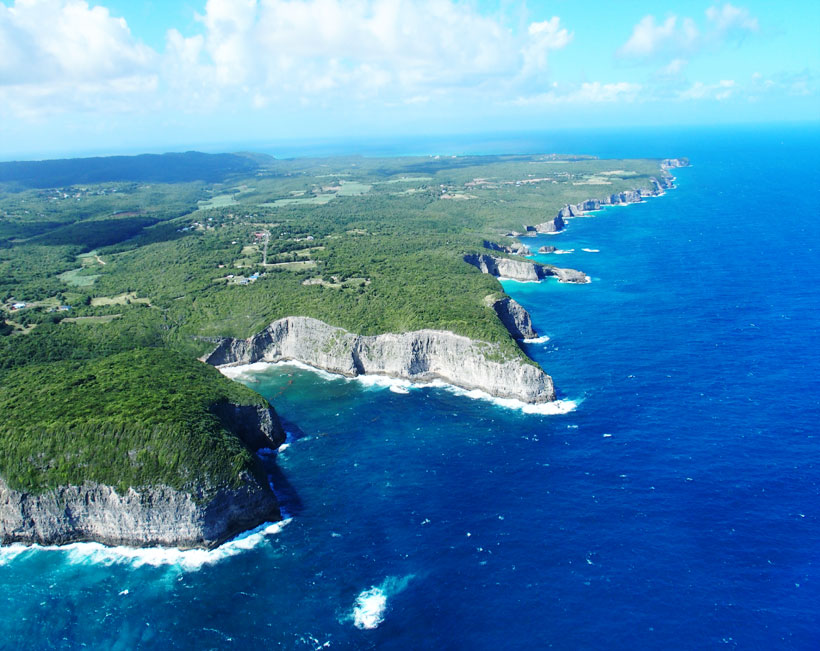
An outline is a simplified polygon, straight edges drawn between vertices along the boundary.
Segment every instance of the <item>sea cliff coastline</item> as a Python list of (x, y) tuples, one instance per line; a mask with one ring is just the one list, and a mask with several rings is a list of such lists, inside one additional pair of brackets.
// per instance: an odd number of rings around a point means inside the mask
[[(215, 366), (240, 365), (262, 362), (298, 361), (315, 368), (349, 377), (364, 375), (379, 375), (421, 383), (440, 381), (468, 390), (478, 389), (492, 396), (534, 404), (555, 401), (555, 394), (552, 378), (536, 365), (519, 357), (511, 358), (503, 356), (496, 345), (471, 339), (445, 331), (423, 330), (405, 333), (362, 336), (308, 317), (293, 316), (275, 321), (261, 332), (247, 339), (225, 339), (202, 360)], [(521, 334), (530, 334), (518, 307), (509, 318), (521, 320)], [(509, 313), (508, 304), (497, 308)]]
[[(82, 477), (30, 490), (0, 476), (0, 544), (16, 543), (54, 545), (88, 541), (134, 547), (214, 548), (242, 531), (282, 518), (274, 492), (261, 473), (245, 468), (232, 484), (193, 483), (180, 488), (158, 481), (127, 484), (121, 477), (96, 481)], [(423, 329), (410, 332), (360, 335), (303, 315), (281, 318), (248, 339), (223, 339), (200, 360), (222, 368), (258, 363), (296, 362), (350, 378), (382, 377), (423, 384), (444, 385), (531, 409), (535, 413), (565, 413), (575, 403), (557, 401), (552, 378), (524, 354), (516, 355), (491, 342), (479, 341), (443, 330)], [(589, 283), (585, 273), (512, 257), (532, 255), (531, 249), (520, 241), (505, 245), (483, 240), (484, 253), (467, 253), (462, 259), (484, 273), (521, 282), (536, 282), (552, 277), (563, 283)], [(214, 404), (211, 413), (251, 451), (276, 448), (286, 439), (273, 408), (224, 403)], [(507, 233), (514, 238), (561, 232), (570, 219), (607, 206), (636, 203), (675, 187), (669, 169), (689, 165), (684, 159), (663, 160), (661, 179), (651, 178), (652, 189), (629, 190), (563, 207), (552, 219), (526, 228), (524, 233)], [(514, 300), (501, 294), (492, 294), (484, 299), (515, 340), (528, 342), (539, 338), (527, 311)], [(555, 252), (555, 247), (544, 247), (538, 253)]]
[[(268, 522), (282, 520), (276, 495), (261, 473), (243, 470), (230, 485), (211, 485), (200, 483), (182, 488), (174, 488), (161, 483), (124, 488), (89, 480), (82, 483), (57, 485), (44, 490), (29, 490), (11, 485), (0, 476), (0, 544), (22, 543), (49, 546), (91, 541), (110, 546), (145, 547), (214, 548), (242, 532)], [(285, 433), (274, 410), (263, 406), (223, 403), (214, 406), (214, 412), (250, 450), (274, 449), (285, 441)]]
[[(533, 237), (540, 234), (556, 234), (564, 229), (568, 220), (609, 206), (624, 205), (640, 202), (647, 198), (661, 196), (669, 189), (674, 188), (675, 177), (668, 171), (671, 169), (690, 166), (687, 158), (673, 158), (661, 160), (661, 174), (657, 177), (650, 177), (649, 181), (652, 187), (648, 189), (641, 188), (633, 190), (627, 190), (609, 195), (603, 198), (588, 199), (575, 204), (565, 204), (554, 217), (535, 225), (524, 225), (524, 232), (517, 232), (507, 233), (512, 237)], [(516, 243), (510, 247), (496, 245), (495, 250), (510, 252), (518, 252), (514, 249), (527, 246), (520, 243)]]

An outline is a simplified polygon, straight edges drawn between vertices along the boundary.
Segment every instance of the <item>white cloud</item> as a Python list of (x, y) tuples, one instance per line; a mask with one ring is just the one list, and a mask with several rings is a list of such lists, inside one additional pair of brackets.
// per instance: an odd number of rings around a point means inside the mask
[(561, 49), (568, 45), (573, 36), (569, 31), (560, 27), (560, 18), (554, 16), (550, 20), (531, 23), (528, 29), (529, 40), (522, 49), (524, 63), (522, 73), (526, 75), (542, 71), (547, 68), (547, 56), (549, 51)]
[(661, 75), (668, 77), (674, 77), (680, 75), (684, 68), (688, 65), (687, 59), (677, 58), (673, 60), (661, 70)]
[(684, 100), (716, 99), (720, 101), (728, 99), (736, 89), (736, 82), (733, 80), (723, 80), (712, 84), (705, 84), (699, 81), (694, 83), (688, 88), (678, 92), (678, 98)]
[(198, 65), (212, 67), (217, 84), (227, 87), (251, 83), (264, 86), (269, 92), (313, 94), (352, 88), (356, 95), (369, 95), (386, 89), (403, 96), (414, 96), (433, 88), (486, 86), (496, 80), (541, 72), (546, 68), (548, 51), (565, 47), (572, 38), (557, 18), (529, 25), (525, 33), (518, 34), (494, 18), (481, 15), (472, 6), (451, 1), (371, 0), (209, 0), (200, 19), (205, 29), (205, 45)]
[(761, 96), (774, 93), (796, 97), (815, 95), (820, 91), (820, 80), (814, 72), (809, 69), (795, 72), (781, 72), (765, 77), (757, 71), (752, 75), (748, 90), (751, 96)]
[(78, 0), (17, 0), (13, 6), (0, 5), (0, 85), (31, 84), (58, 81), (100, 82), (147, 72), (155, 59), (155, 52), (133, 39), (124, 19), (112, 17), (104, 6), (89, 7), (86, 2)]
[(592, 104), (622, 102), (632, 102), (638, 99), (643, 88), (641, 84), (625, 82), (603, 83), (596, 81), (562, 87), (557, 84), (553, 84), (553, 89), (547, 92), (529, 96), (518, 97), (512, 103), (519, 106), (569, 104)]
[(105, 7), (91, 7), (81, 0), (17, 0), (13, 6), (0, 5), (0, 116), (7, 114), (31, 118), (38, 118), (67, 110), (129, 110), (133, 98), (154, 93), (159, 85), (155, 68), (158, 58), (155, 52), (133, 38), (124, 19), (112, 16)]
[(636, 24), (630, 37), (618, 52), (624, 57), (650, 57), (660, 51), (669, 49), (686, 50), (692, 47), (696, 42), (699, 36), (698, 30), (691, 18), (684, 18), (679, 24), (677, 16), (670, 16), (661, 24), (656, 23), (654, 15), (647, 15)]
[(663, 23), (658, 23), (653, 15), (644, 16), (634, 27), (632, 33), (626, 42), (618, 51), (618, 55), (624, 58), (645, 59), (659, 55), (671, 55), (690, 54), (705, 47), (721, 45), (727, 39), (758, 31), (759, 27), (758, 20), (750, 14), (748, 10), (727, 3), (722, 6), (712, 6), (707, 9), (705, 25), (700, 29), (693, 18), (669, 15)]
[(200, 33), (185, 35), (173, 28), (168, 31), (163, 53), (156, 52), (133, 37), (124, 19), (112, 16), (108, 9), (79, 0), (15, 0), (11, 7), (0, 2), (0, 101), (0, 115), (27, 116), (63, 110), (89, 110), (96, 102), (133, 111), (154, 104), (185, 110), (208, 111), (227, 105), (260, 108), (299, 104), (319, 106), (371, 102), (394, 106), (420, 102), (418, 98), (453, 95), (500, 96), (546, 74), (549, 53), (567, 46), (573, 37), (557, 17), (512, 28), (497, 16), (481, 14), (474, 5), (456, 0), (208, 0), (202, 15), (196, 16)]
[(751, 16), (747, 9), (735, 7), (729, 3), (727, 3), (721, 7), (714, 6), (707, 9), (706, 14), (708, 20), (721, 35), (734, 30), (747, 31), (758, 31), (759, 25), (757, 18)]

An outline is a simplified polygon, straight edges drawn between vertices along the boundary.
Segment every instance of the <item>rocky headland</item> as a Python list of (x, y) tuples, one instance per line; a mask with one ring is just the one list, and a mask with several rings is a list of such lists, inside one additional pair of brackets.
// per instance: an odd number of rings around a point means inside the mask
[(514, 339), (518, 340), (536, 338), (538, 335), (532, 324), (531, 318), (529, 314), (518, 302), (511, 298), (507, 297), (497, 299), (491, 295), (485, 298), (486, 304), (493, 308), (499, 318)]
[(553, 276), (560, 282), (582, 284), (589, 282), (587, 277), (583, 272), (576, 270), (556, 267), (528, 261), (497, 257), (484, 254), (466, 254), (463, 259), (483, 272), (497, 277), (526, 282), (537, 282)]
[[(160, 546), (212, 548), (239, 533), (262, 523), (281, 519), (278, 503), (271, 488), (264, 479), (243, 470), (233, 486), (194, 486), (181, 490), (162, 485), (131, 487), (123, 491), (114, 486), (87, 481), (79, 485), (63, 485), (40, 492), (15, 490), (0, 476), (0, 541), (4, 544), (18, 542), (46, 545), (58, 545), (92, 540), (108, 545), (124, 545), (133, 547)], [(285, 434), (273, 409), (224, 403), (218, 407), (220, 417), (250, 449), (275, 448), (284, 442)]]
[[(556, 400), (552, 379), (541, 368), (525, 359), (503, 354), (498, 345), (475, 340), (446, 331), (424, 330), (403, 333), (362, 336), (308, 317), (292, 316), (275, 321), (260, 333), (247, 339), (226, 339), (202, 360), (216, 366), (246, 364), (261, 362), (298, 361), (316, 368), (349, 377), (370, 374), (426, 383), (437, 380), (469, 390), (478, 389), (493, 396), (518, 400), (527, 403), (541, 403)], [(526, 325), (530, 318), (520, 306), (507, 303), (494, 309), (508, 315), (508, 320), (518, 324), (519, 334), (531, 332)]]
[(483, 243), (484, 248), (500, 252), (525, 256), (532, 254), (532, 251), (524, 244), (516, 242), (510, 245), (502, 245), (488, 240), (484, 240)]

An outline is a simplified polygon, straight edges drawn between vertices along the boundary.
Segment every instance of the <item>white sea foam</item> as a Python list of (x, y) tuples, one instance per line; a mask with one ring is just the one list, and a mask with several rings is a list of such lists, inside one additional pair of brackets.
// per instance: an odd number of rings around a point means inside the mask
[(373, 587), (359, 594), (356, 601), (353, 612), (353, 617), (354, 625), (360, 629), (375, 629), (383, 621), (387, 603), (387, 597), (381, 589), (377, 587)]
[(161, 547), (135, 548), (123, 546), (108, 547), (98, 543), (89, 542), (75, 543), (62, 546), (47, 546), (14, 544), (0, 549), (0, 567), (21, 554), (32, 554), (44, 551), (59, 551), (64, 553), (69, 563), (76, 564), (96, 564), (108, 566), (119, 564), (129, 564), (134, 567), (151, 566), (174, 566), (186, 571), (195, 571), (206, 565), (213, 564), (251, 549), (263, 543), (268, 536), (278, 533), (292, 520), (288, 519), (274, 523), (268, 522), (241, 534), (213, 550), (197, 549), (185, 550)]
[(598, 249), (587, 248), (583, 248), (582, 251), (590, 253), (597, 253), (601, 251)]
[(512, 282), (524, 284), (531, 283), (537, 283), (541, 280), (521, 280), (510, 278), (499, 276), (498, 279), (500, 281)]
[(565, 414), (575, 410), (579, 403), (573, 400), (558, 400), (545, 403), (531, 404), (516, 399), (496, 397), (477, 389), (468, 390), (448, 384), (438, 379), (429, 384), (469, 398), (488, 401), (498, 406), (510, 409), (516, 409), (528, 414), (552, 415)]
[(12, 544), (4, 547), (0, 547), (0, 567), (9, 563), (19, 556), (31, 551), (32, 547), (20, 544)]
[(530, 344), (536, 344), (545, 343), (549, 341), (550, 337), (546, 335), (538, 337), (523, 339), (523, 343)]
[(375, 629), (383, 622), (387, 610), (388, 598), (393, 596), (405, 589), (414, 575), (409, 575), (402, 578), (394, 577), (387, 577), (381, 584), (362, 591), (357, 597), (350, 617), (357, 628), (364, 630)]
[[(514, 399), (500, 398), (478, 389), (468, 390), (437, 379), (430, 382), (413, 382), (409, 380), (374, 374), (365, 374), (354, 377), (349, 377), (325, 371), (300, 362), (285, 361), (274, 363), (263, 362), (244, 366), (252, 372), (260, 372), (272, 365), (290, 365), (316, 373), (325, 378), (334, 380), (355, 381), (370, 387), (386, 387), (395, 386), (409, 389), (424, 386), (428, 386), (445, 389), (454, 393), (474, 399), (485, 400), (506, 408), (519, 410), (529, 414), (551, 415), (568, 413), (574, 410), (578, 403), (572, 400), (558, 400), (546, 403), (532, 404)], [(223, 367), (227, 368), (241, 368), (239, 367)]]
[(238, 380), (250, 380), (255, 379), (254, 374), (264, 370), (270, 365), (266, 362), (258, 362), (251, 364), (235, 365), (218, 367), (221, 373), (227, 377)]
[(262, 361), (248, 364), (230, 365), (221, 366), (217, 367), (222, 374), (232, 379), (243, 381), (252, 381), (257, 379), (256, 374), (264, 371), (273, 366), (290, 366), (316, 373), (327, 379), (336, 379), (345, 378), (345, 376), (329, 372), (296, 360), (284, 360), (277, 362), (272, 362)]
[(350, 379), (369, 387), (391, 388), (410, 390), (415, 385), (409, 380), (387, 376), (374, 374), (363, 374)]
[(564, 250), (560, 249), (558, 249), (553, 252), (553, 254), (557, 255), (570, 254), (575, 252), (575, 249), (568, 249)]

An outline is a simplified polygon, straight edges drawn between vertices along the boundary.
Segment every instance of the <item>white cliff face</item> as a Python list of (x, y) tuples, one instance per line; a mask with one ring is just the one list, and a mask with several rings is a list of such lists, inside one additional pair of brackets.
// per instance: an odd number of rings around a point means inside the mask
[(575, 204), (567, 204), (558, 212), (557, 216), (534, 226), (525, 226), (524, 236), (528, 236), (538, 233), (553, 233), (561, 231), (565, 226), (565, 220), (580, 216), (587, 212), (596, 210), (609, 205), (620, 205), (641, 202), (644, 198), (663, 195), (666, 189), (673, 188), (674, 177), (668, 172), (669, 168), (685, 167), (689, 165), (688, 159), (666, 159), (661, 162), (661, 172), (660, 179), (651, 176), (649, 180), (653, 188), (647, 189), (628, 190), (612, 194), (602, 199), (591, 199)]
[(373, 336), (360, 336), (309, 317), (288, 317), (274, 322), (260, 333), (246, 340), (226, 339), (204, 358), (206, 362), (217, 365), (294, 360), (331, 372), (353, 377), (363, 374), (383, 375), (418, 382), (438, 380), (467, 389), (479, 389), (494, 396), (514, 399), (529, 403), (540, 403), (555, 400), (552, 380), (542, 369), (519, 358), (504, 358), (497, 345), (473, 340), (446, 331), (424, 330), (398, 334), (391, 333)]
[(532, 251), (524, 244), (517, 242), (510, 245), (501, 245), (492, 241), (484, 240), (483, 242), (483, 246), (488, 249), (512, 254), (523, 255), (521, 256), (531, 255)]
[(536, 233), (555, 233), (561, 231), (565, 226), (564, 218), (571, 215), (565, 215), (562, 210), (556, 217), (541, 223), (535, 225), (534, 229)]
[(515, 260), (487, 255), (468, 254), (464, 256), (464, 261), (477, 267), (483, 272), (497, 277), (506, 278), (523, 282), (536, 282), (549, 277), (556, 277), (560, 283), (587, 283), (588, 279), (584, 273), (573, 269), (566, 269), (520, 260)]
[(492, 307), (513, 338), (518, 339), (528, 339), (538, 337), (537, 333), (533, 327), (530, 315), (518, 302), (511, 298), (507, 297), (496, 300), (490, 294), (485, 302)]
[(94, 541), (109, 545), (197, 547), (214, 547), (240, 532), (265, 522), (281, 519), (276, 499), (269, 487), (260, 485), (253, 477), (244, 477), (240, 489), (221, 489), (208, 500), (198, 503), (193, 495), (164, 486), (137, 489), (131, 488), (121, 495), (111, 486), (89, 483), (78, 486), (65, 486), (35, 494), (11, 489), (0, 477), (0, 540), (4, 544), (19, 542), (52, 545), (83, 541)]

